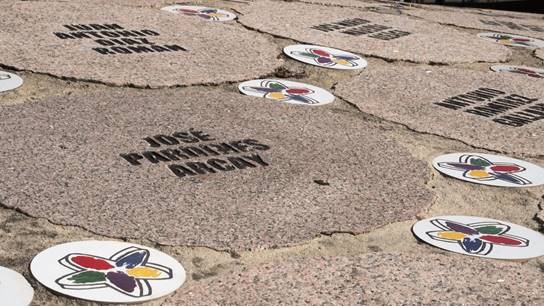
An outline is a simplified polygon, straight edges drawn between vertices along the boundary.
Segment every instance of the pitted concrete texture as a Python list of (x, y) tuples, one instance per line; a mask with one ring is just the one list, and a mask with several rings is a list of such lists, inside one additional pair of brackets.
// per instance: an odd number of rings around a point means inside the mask
[(192, 87), (188, 89), (146, 91), (127, 89), (90, 91), (85, 95), (74, 95), (7, 107), (0, 114), (0, 133), (4, 144), (0, 156), (0, 190), (6, 206), (18, 208), (33, 216), (45, 217), (55, 223), (78, 225), (102, 235), (148, 239), (166, 244), (196, 245), (222, 249), (254, 249), (297, 244), (325, 232), (346, 231), (361, 233), (389, 223), (412, 218), (431, 204), (432, 194), (424, 187), (430, 171), (428, 165), (411, 157), (407, 151), (381, 135), (378, 129), (352, 115), (337, 111), (334, 104), (316, 109), (287, 105), (207, 87)]
[(464, 13), (460, 12), (453, 13), (448, 11), (428, 10), (419, 9), (406, 12), (410, 15), (416, 16), (432, 22), (470, 28), (522, 35), (537, 38), (544, 38), (544, 19), (532, 19), (528, 18), (522, 19), (518, 18), (498, 17), (487, 16), (473, 12)]
[(460, 140), (477, 147), (519, 154), (541, 155), (544, 150), (544, 144), (541, 140), (544, 134), (544, 80), (523, 75), (455, 69), (446, 67), (428, 66), (399, 66), (381, 65), (368, 69), (354, 79), (340, 83), (336, 89), (336, 94), (355, 104), (360, 110), (391, 121), (404, 124), (415, 130), (444, 136)]
[[(266, 1), (257, 1), (245, 8), (246, 12), (239, 19), (241, 23), (251, 28), (283, 37), (287, 37), (306, 43), (310, 43), (332, 47), (354, 52), (365, 55), (371, 55), (394, 60), (403, 60), (419, 62), (452, 63), (484, 61), (505, 61), (511, 53), (506, 47), (488, 43), (470, 33), (466, 33), (447, 27), (403, 15), (381, 14), (354, 8), (326, 7), (319, 5)], [(275, 14), (261, 14), (268, 11)]]
[(294, 258), (279, 262), (249, 268), (244, 271), (194, 283), (182, 288), (170, 299), (165, 303), (191, 305), (368, 305), (420, 305), (449, 304), (453, 303), (461, 305), (501, 304), (514, 305), (541, 305), (544, 301), (541, 293), (544, 287), (541, 281), (542, 275), (538, 270), (521, 264), (495, 261), (454, 255), (430, 254), (370, 253), (361, 256), (343, 257)]
[(536, 50), (535, 51), (535, 55), (539, 58), (543, 60), (544, 60), (544, 49), (538, 49)]
[(354, 7), (363, 8), (378, 6), (384, 6), (388, 5), (390, 6), (394, 5), (393, 3), (389, 4), (384, 4), (383, 2), (379, 2), (368, 0), (364, 1), (360, 0), (301, 0), (300, 2), (314, 4), (318, 4), (326, 6)]
[(46, 2), (19, 2), (0, 12), (3, 25), (0, 31), (0, 63), (17, 68), (72, 78), (98, 81), (118, 85), (128, 84), (153, 87), (236, 81), (269, 74), (283, 62), (276, 57), (282, 50), (263, 36), (244, 29), (234, 23), (211, 23), (195, 18), (182, 18), (178, 15), (156, 9), (144, 9), (121, 6), (106, 6), (101, 4)]
[[(161, 8), (165, 6), (177, 4), (189, 5), (208, 6), (218, 8), (227, 9), (230, 7), (237, 7), (241, 5), (245, 5), (253, 0), (237, 0), (233, 1), (225, 0), (198, 0), (186, 1), (164, 0), (112, 0), (93, 0), (93, 3), (97, 4), (116, 5), (138, 7), (146, 7)], [(72, 0), (69, 2), (89, 2), (86, 0)], [(56, 2), (59, 0), (32, 0), (35, 1), (43, 1)]]

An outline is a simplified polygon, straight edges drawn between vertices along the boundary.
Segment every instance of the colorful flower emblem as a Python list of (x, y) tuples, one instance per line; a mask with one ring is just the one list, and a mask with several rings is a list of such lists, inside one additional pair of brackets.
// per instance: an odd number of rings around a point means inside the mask
[(87, 254), (74, 253), (70, 254), (59, 260), (59, 263), (66, 267), (75, 271), (56, 280), (57, 284), (66, 289), (81, 290), (103, 288), (109, 287), (121, 293), (135, 298), (147, 296), (152, 294), (152, 287), (149, 280), (165, 280), (173, 278), (171, 269), (158, 264), (148, 262), (149, 254), (148, 250), (135, 247), (129, 247), (114, 254), (109, 259)]
[(468, 224), (464, 224), (444, 219), (435, 219), (430, 222), (442, 230), (426, 232), (427, 235), (433, 239), (445, 242), (458, 243), (465, 252), (472, 254), (486, 255), (490, 253), (495, 245), (511, 247), (526, 247), (530, 244), (528, 239), (506, 234), (510, 230), (510, 226), (497, 222), (480, 222)]
[(198, 9), (200, 10), (193, 9), (182, 8), (175, 10), (183, 14), (192, 16), (196, 16), (209, 20), (213, 20), (217, 21), (224, 17), (228, 17), (228, 15), (226, 14), (221, 13), (216, 9), (210, 8)]
[(511, 67), (511, 69), (509, 69), (509, 73), (510, 72), (527, 75), (528, 76), (538, 78), (544, 78), (544, 74), (543, 72), (539, 72), (531, 69), (518, 67)]
[(296, 51), (292, 51), (291, 54), (295, 56), (301, 56), (313, 59), (318, 65), (331, 67), (336, 65), (340, 65), (350, 67), (355, 67), (359, 65), (355, 62), (361, 58), (352, 56), (342, 55), (336, 55), (320, 49), (312, 48), (307, 48), (306, 52)]
[(461, 171), (464, 171), (463, 176), (474, 180), (483, 181), (501, 180), (507, 182), (519, 185), (526, 185), (532, 182), (520, 176), (515, 174), (526, 170), (525, 168), (513, 163), (494, 163), (480, 156), (474, 155), (463, 155), (459, 157), (459, 162), (439, 162), (438, 166), (443, 168)]
[(491, 38), (495, 39), (498, 43), (506, 45), (514, 44), (519, 45), (530, 47), (534, 47), (533, 43), (532, 45), (533, 40), (529, 38), (515, 37), (509, 35), (503, 34), (494, 34)]
[(290, 101), (290, 100), (302, 103), (309, 104), (317, 104), (320, 102), (307, 96), (315, 92), (313, 90), (303, 87), (289, 87), (277, 81), (264, 81), (261, 83), (261, 87), (247, 86), (242, 87), (245, 90), (250, 91), (262, 94), (266, 98), (272, 99), (283, 102)]

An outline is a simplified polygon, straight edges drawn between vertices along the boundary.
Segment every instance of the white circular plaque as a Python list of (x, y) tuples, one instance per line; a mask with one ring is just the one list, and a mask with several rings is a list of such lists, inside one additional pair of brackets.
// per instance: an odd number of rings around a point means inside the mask
[(474, 183), (493, 186), (510, 187), (525, 187), (536, 186), (544, 184), (544, 169), (534, 164), (520, 160), (502, 156), (479, 153), (453, 153), (436, 157), (432, 163), (434, 168), (440, 172), (458, 179)]
[(1, 71), (0, 72), (0, 92), (12, 90), (19, 87), (23, 84), (23, 79), (21, 78), (17, 75), (12, 73)]
[(415, 236), (425, 242), (431, 245), (442, 249), (461, 254), (488, 258), (517, 260), (518, 259), (527, 259), (537, 257), (544, 255), (544, 236), (540, 233), (522, 226), (498, 220), (478, 217), (466, 216), (440, 216), (419, 221), (413, 225), (412, 230)]
[(306, 84), (284, 80), (268, 79), (258, 79), (244, 82), (238, 85), (239, 89), (243, 94), (253, 96), (262, 97), (286, 103), (313, 106), (318, 106), (330, 103), (334, 101), (334, 96), (328, 91), (318, 87)]
[(7, 268), (0, 266), (0, 296), (1, 300), (0, 304), (9, 302), (9, 306), (26, 306), (30, 304), (33, 298), (34, 293), (33, 289), (27, 281), (22, 275), (17, 272)]
[(286, 55), (296, 60), (309, 64), (321, 67), (344, 70), (364, 69), (367, 65), (367, 61), (355, 54), (340, 50), (331, 48), (313, 45), (304, 45), (300, 44), (298, 45), (291, 45), (284, 48), (283, 51)]
[(542, 40), (529, 37), (511, 34), (505, 33), (488, 32), (484, 33), (479, 33), (478, 36), (484, 39), (492, 41), (503, 45), (510, 46), (521, 47), (535, 49), (540, 48), (544, 48), (544, 41)]
[(497, 65), (490, 67), (491, 70), (497, 72), (507, 72), (526, 75), (531, 77), (538, 78), (544, 78), (544, 69), (534, 68), (535, 67), (520, 66), (500, 65)]
[(196, 16), (201, 18), (205, 20), (216, 21), (228, 21), (236, 19), (236, 15), (230, 12), (220, 9), (213, 8), (200, 6), (192, 6), (174, 5), (170, 5), (172, 6), (163, 7), (162, 10), (185, 15), (192, 16)]
[(109, 303), (131, 303), (147, 301), (167, 295), (179, 288), (185, 282), (185, 271), (179, 262), (170, 256), (157, 250), (136, 244), (114, 241), (79, 241), (57, 245), (41, 252), (35, 256), (31, 263), (30, 268), (33, 275), (40, 283), (52, 290), (62, 294), (90, 301)]

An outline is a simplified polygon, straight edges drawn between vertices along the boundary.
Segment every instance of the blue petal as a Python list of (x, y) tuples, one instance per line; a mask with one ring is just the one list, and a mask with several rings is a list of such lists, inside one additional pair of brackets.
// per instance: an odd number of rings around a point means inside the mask
[(133, 268), (140, 265), (144, 262), (148, 256), (148, 251), (146, 250), (138, 250), (128, 254), (116, 261), (116, 266), (119, 267)]
[(482, 246), (484, 243), (483, 241), (477, 238), (474, 238), (472, 239), (468, 237), (467, 237), (463, 239), (462, 243), (464, 247), (465, 251), (469, 252), (470, 253), (477, 252), (481, 250)]

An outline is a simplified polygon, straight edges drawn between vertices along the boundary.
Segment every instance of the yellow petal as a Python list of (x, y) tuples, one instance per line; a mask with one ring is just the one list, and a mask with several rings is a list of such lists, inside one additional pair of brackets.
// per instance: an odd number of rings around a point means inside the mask
[(161, 275), (161, 271), (152, 268), (146, 267), (134, 267), (136, 268), (129, 269), (127, 270), (127, 274), (134, 277), (138, 278), (139, 277), (157, 277)]
[(280, 92), (272, 92), (268, 94), (267, 97), (268, 98), (279, 100), (281, 100), (285, 98), (285, 95)]
[(470, 171), (469, 171), (468, 175), (472, 177), (476, 177), (481, 178), (489, 177), (489, 173), (483, 170), (472, 170)]
[(460, 232), (448, 231), (445, 231), (437, 233), (438, 237), (447, 239), (456, 240), (462, 240), (465, 236), (466, 235)]

